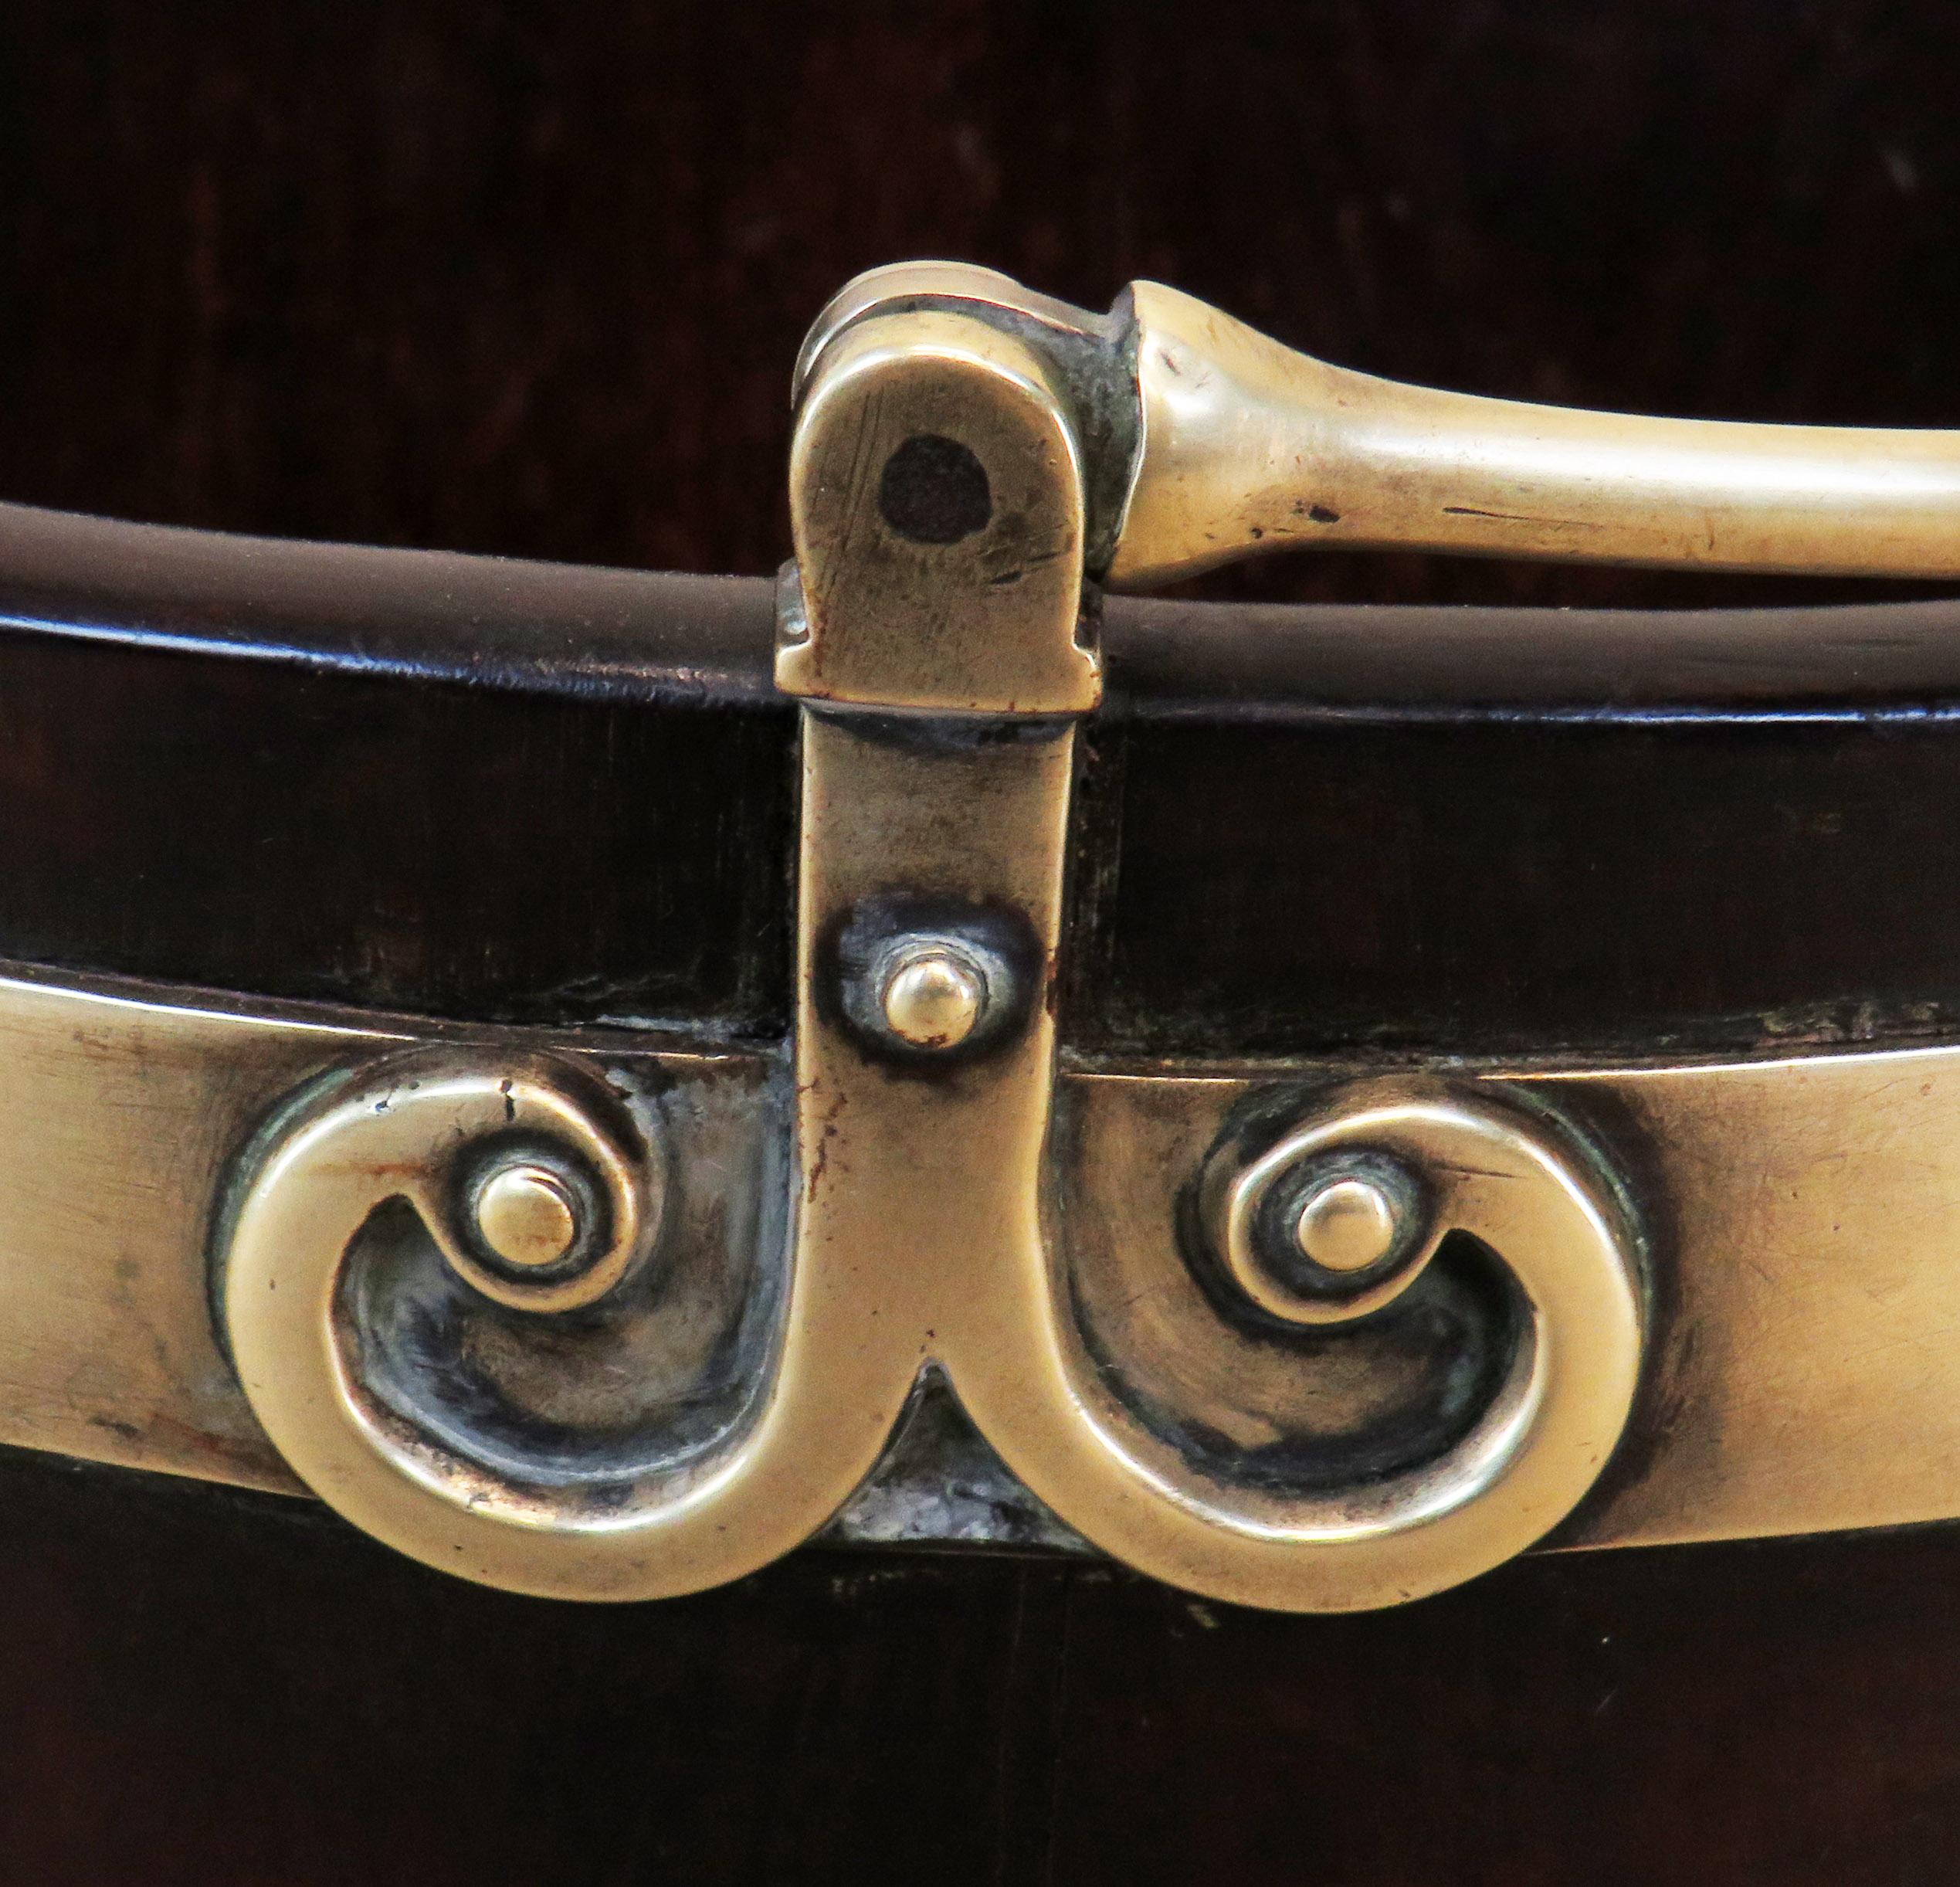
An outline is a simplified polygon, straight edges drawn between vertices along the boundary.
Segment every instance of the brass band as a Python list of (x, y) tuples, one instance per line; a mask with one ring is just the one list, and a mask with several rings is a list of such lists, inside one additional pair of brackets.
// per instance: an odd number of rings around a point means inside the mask
[(363, 1527), (432, 1564), (515, 1590), (585, 1599), (659, 1597), (737, 1577), (817, 1532), (872, 1475), (925, 1375), (940, 1372), (985, 1438), (1063, 1524), (1117, 1557), (1194, 1591), (1272, 1607), (1338, 1610), (1398, 1602), (1465, 1579), (1547, 1537), (1585, 1546), (1857, 1526), (1960, 1515), (1946, 1233), (1960, 1216), (1960, 1161), (1947, 1156), (1958, 1049), (1587, 1068), (1475, 1064), (1372, 1074), (1280, 1058), (1189, 1067), (1066, 1064), (1055, 1017), (1082, 726), (1104, 688), (1090, 576), (1134, 588), (1288, 545), (1393, 544), (1491, 554), (1880, 574), (1960, 574), (1960, 436), (1734, 426), (1566, 412), (1395, 386), (1296, 356), (1189, 298), (1141, 283), (1109, 318), (1063, 307), (984, 272), (934, 263), (863, 277), (825, 313), (799, 365), (790, 501), (798, 561), (780, 592), (775, 684), (801, 716), (795, 1018), (777, 1050), (617, 1030), (566, 1037), (240, 1010), (134, 988), (0, 981), (0, 1020), (19, 1077), (0, 1101), (0, 1188), (13, 1228), (0, 1439), (263, 1486), (303, 1481)]

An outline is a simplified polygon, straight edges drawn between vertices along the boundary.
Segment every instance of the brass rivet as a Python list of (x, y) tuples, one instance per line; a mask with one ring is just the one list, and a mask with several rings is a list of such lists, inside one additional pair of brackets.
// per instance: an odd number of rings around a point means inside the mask
[(503, 1167), (487, 1179), (476, 1192), (474, 1204), (476, 1230), (486, 1248), (504, 1262), (527, 1269), (558, 1264), (571, 1253), (580, 1231), (576, 1206), (569, 1189), (556, 1174), (538, 1165), (521, 1162)]
[(1397, 1239), (1399, 1216), (1395, 1204), (1382, 1187), (1368, 1179), (1351, 1176), (1334, 1179), (1311, 1193), (1300, 1207), (1294, 1233), (1300, 1252), (1314, 1265), (1345, 1274), (1367, 1269), (1387, 1256)]
[(884, 1022), (895, 1037), (912, 1047), (927, 1050), (956, 1047), (971, 1036), (980, 1020), (987, 993), (983, 972), (961, 954), (944, 946), (927, 946), (901, 956), (889, 969), (882, 989), (880, 1006)]

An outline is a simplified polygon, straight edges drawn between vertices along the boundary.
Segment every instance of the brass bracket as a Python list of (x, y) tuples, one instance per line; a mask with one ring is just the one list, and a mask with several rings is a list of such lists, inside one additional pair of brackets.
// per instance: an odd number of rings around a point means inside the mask
[(1089, 573), (1114, 589), (1144, 590), (1250, 556), (1321, 548), (1390, 548), (1553, 561), (1892, 577), (1960, 576), (1960, 432), (1687, 420), (1580, 410), (1412, 386), (1336, 366), (1290, 349), (1197, 299), (1155, 282), (1131, 283), (1107, 317), (1040, 297), (994, 272), (944, 263), (913, 263), (871, 271), (843, 290), (814, 326), (798, 368), (799, 390), (836, 339), (858, 322), (909, 310), (956, 309), (1031, 341), (1063, 383), (1087, 462)]
[(969, 314), (931, 310), (866, 316), (839, 334), (821, 357), (802, 398), (791, 453), (790, 496), (802, 610), (787, 617), (777, 659), (778, 687), (806, 701), (889, 710), (1026, 717), (1087, 712), (1100, 699), (1100, 665), (1082, 636), (1086, 515), (1081, 452), (1050, 363), (1033, 345)]
[[(1342, 1610), (1409, 1598), (1466, 1577), (1527, 1546), (1571, 1512), (1614, 1448), (1638, 1380), (1645, 1318), (1636, 1231), (1598, 1156), (1569, 1128), (1499, 1096), (1412, 1083), (1304, 1097), (1233, 1130), (1189, 1179), (1199, 1200), (1174, 1341), (1140, 1352), (1107, 1295), (1110, 1258), (1056, 1217), (1059, 1081), (1054, 1004), (1079, 721), (1100, 697), (1087, 570), (1094, 453), (1084, 443), (1107, 340), (1038, 304), (948, 297), (943, 281), (921, 305), (866, 304), (834, 321), (804, 365), (790, 479), (797, 570), (785, 589), (777, 679), (803, 706), (790, 1174), (778, 1289), (751, 1292), (746, 1399), (686, 1447), (644, 1414), (551, 1381), (551, 1369), (640, 1361), (662, 1315), (661, 1217), (673, 1168), (632, 1111), (568, 1068), (493, 1069), (451, 1056), (387, 1064), (295, 1104), (242, 1175), (221, 1242), (222, 1311), (241, 1381), (265, 1430), (303, 1480), (368, 1530), (430, 1563), (517, 1589), (578, 1597), (655, 1597), (737, 1577), (817, 1531), (870, 1475), (930, 1366), (1012, 1471), (1073, 1529), (1128, 1562), (1206, 1594), (1274, 1607)], [(1117, 1270), (1183, 1234), (1143, 1227)], [(1219, 1435), (1264, 1427), (1263, 1444), (1222, 1447)]]
[[(273, 1037), (214, 1233), (215, 1295), (236, 1377), (280, 1460), (357, 1523), (426, 1562), (512, 1589), (578, 1598), (653, 1597), (740, 1576), (818, 1532), (871, 1476), (927, 1371), (938, 1371), (1007, 1466), (1070, 1529), (1123, 1560), (1199, 1593), (1271, 1607), (1335, 1610), (1399, 1602), (1472, 1576), (1560, 1526), (1592, 1543), (1812, 1523), (1812, 1494), (1646, 1432), (1639, 1470), (1599, 1478), (1657, 1376), (1693, 1384), (1705, 1362), (1657, 1346), (1653, 1277), (1664, 1262), (1677, 1299), (1741, 1302), (1723, 1241), (1745, 1235), (1814, 1293), (1832, 1291), (1796, 1189), (1746, 1224), (1704, 1185), (1675, 1127), (1765, 1088), (1761, 1071), (1477, 1071), (1359, 1081), (1298, 1067), (1131, 1073), (1066, 1066), (1054, 1016), (1080, 724), (1101, 698), (1092, 578), (1141, 583), (1293, 541), (1409, 542), (1492, 552), (1895, 571), (1960, 568), (1960, 454), (1950, 436), (1816, 433), (1563, 414), (1390, 386), (1297, 357), (1172, 291), (1139, 283), (1109, 318), (1061, 307), (987, 273), (935, 263), (866, 277), (826, 311), (801, 360), (789, 495), (797, 558), (782, 589), (777, 682), (802, 708), (795, 1029), (779, 1071), (688, 1044), (360, 1038), (353, 1061)], [(1736, 1364), (1704, 1403), (1731, 1441), (1793, 1405)], [(1960, 1511), (1936, 1465), (1888, 1483), (1886, 1515)], [(1657, 1254), (1644, 1204), (1669, 1186), (1680, 1248)], [(1611, 1092), (1622, 1127), (1602, 1132), (1592, 1091)]]
[[(968, 1412), (1014, 1471), (1075, 1529), (1132, 1565), (1216, 1597), (1291, 1608), (1345, 1609), (1405, 1599), (1463, 1578), (1528, 1546), (1572, 1509), (1611, 1451), (1633, 1403), (1643, 1317), (1633, 1235), (1611, 1195), (1555, 1130), (1445, 1092), (1385, 1091), (1321, 1108), (1216, 1184), (1215, 1298), (1199, 1298), (1179, 1348), (1294, 1342), (1302, 1376), (1371, 1373), (1372, 1315), (1405, 1295), (1475, 1294), (1438, 1254), (1471, 1239), (1494, 1264), (1487, 1314), (1462, 1313), (1492, 1359), (1476, 1407), (1375, 1420), (1376, 1458), (1306, 1446), (1294, 1464), (1193, 1444), (1199, 1398), (1141, 1382), (1163, 1359), (1131, 1356), (1091, 1325), (1048, 1207), (1057, 1088), (1053, 1006), (1077, 716), (1094, 704), (1093, 658), (1073, 631), (1082, 604), (1084, 485), (1062, 389), (999, 306), (859, 315), (809, 362), (792, 468), (792, 515), (806, 616), (789, 623), (778, 680), (805, 700), (795, 1064), (800, 1200), (795, 1261), (855, 1308), (853, 1346), (890, 1352), (875, 1419), (882, 1429), (923, 1362), (938, 1361)], [(902, 1026), (895, 966), (927, 950), (969, 964), (984, 999), (967, 1033), (918, 1047)], [(917, 520), (956, 517), (961, 529), (916, 530)]]

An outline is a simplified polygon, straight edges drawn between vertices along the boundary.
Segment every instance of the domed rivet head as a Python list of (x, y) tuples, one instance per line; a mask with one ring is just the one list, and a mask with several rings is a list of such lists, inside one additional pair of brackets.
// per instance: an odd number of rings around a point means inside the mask
[(894, 1038), (923, 1051), (956, 1048), (971, 1037), (980, 1022), (988, 995), (986, 977), (978, 963), (964, 952), (945, 944), (934, 943), (900, 950), (887, 968), (879, 993), (879, 1013)]
[(1332, 1179), (1307, 1194), (1298, 1209), (1293, 1233), (1300, 1253), (1313, 1264), (1338, 1273), (1360, 1272), (1382, 1261), (1394, 1247), (1400, 1227), (1398, 1204), (1382, 1186), (1368, 1179), (1351, 1175)]
[(476, 1190), (473, 1203), (476, 1231), (487, 1250), (507, 1264), (528, 1270), (558, 1264), (571, 1253), (581, 1231), (576, 1203), (566, 1183), (548, 1168), (526, 1161), (505, 1166), (491, 1174)]

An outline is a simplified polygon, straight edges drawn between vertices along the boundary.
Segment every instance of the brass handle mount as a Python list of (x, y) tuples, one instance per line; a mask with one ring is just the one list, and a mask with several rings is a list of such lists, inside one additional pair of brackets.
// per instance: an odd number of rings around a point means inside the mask
[(882, 313), (956, 307), (1025, 337), (1050, 357), (1083, 444), (1089, 504), (1088, 568), (1113, 589), (1145, 590), (1250, 556), (1293, 548), (1394, 547), (1481, 556), (1803, 574), (1932, 579), (1960, 575), (1960, 432), (1690, 420), (1568, 409), (1417, 387), (1335, 366), (1288, 348), (1194, 297), (1151, 281), (1134, 282), (1104, 317), (1027, 291), (1005, 276), (961, 264), (915, 263), (870, 272), (846, 287), (813, 327), (798, 370), (799, 395), (826, 350), (846, 328)]

